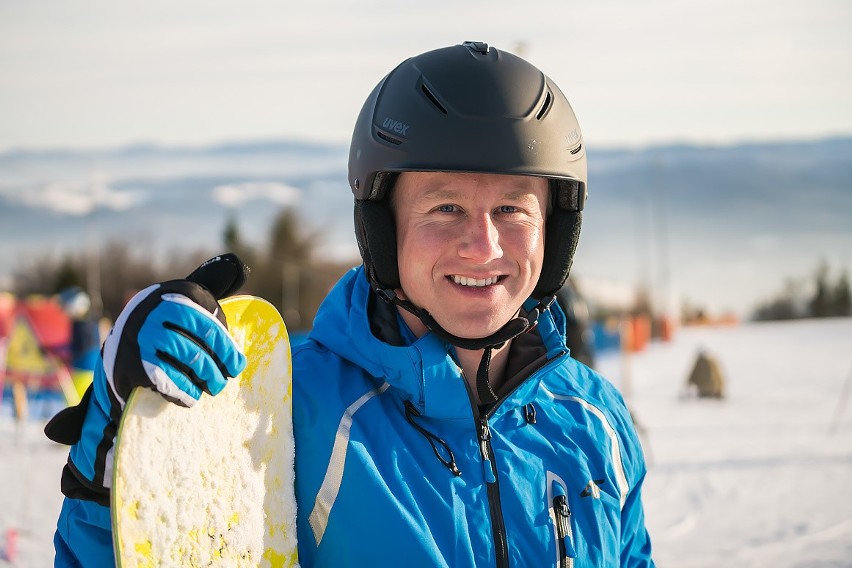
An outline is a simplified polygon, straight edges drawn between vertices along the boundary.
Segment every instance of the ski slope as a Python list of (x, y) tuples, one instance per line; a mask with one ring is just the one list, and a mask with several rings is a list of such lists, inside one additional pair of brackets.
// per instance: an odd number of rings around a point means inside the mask
[[(747, 324), (732, 328), (693, 328), (680, 330), (671, 344), (652, 344), (647, 350), (624, 361), (602, 360), (599, 368), (632, 392), (629, 402), (644, 431), (643, 442), (650, 466), (643, 497), (658, 566), (677, 568), (725, 566), (761, 567), (852, 566), (852, 400), (847, 401), (842, 421), (832, 428), (844, 383), (852, 380), (852, 318), (781, 323)], [(727, 398), (721, 401), (679, 397), (700, 348), (716, 357), (727, 379)]]
[[(643, 433), (642, 437), (649, 463), (644, 500), (658, 566), (665, 568), (733, 566), (762, 567), (852, 567), (852, 399), (852, 366), (852, 318), (680, 329), (671, 343), (657, 343), (626, 359), (611, 354), (601, 358), (597, 368), (623, 388)], [(43, 438), (40, 422), (17, 427), (7, 416), (0, 419), (0, 548), (5, 548), (8, 529), (17, 530), (17, 559), (14, 565), (0, 558), (0, 566), (52, 566), (52, 535), (61, 502), (59, 478), (67, 451)], [(683, 386), (700, 348), (716, 357), (727, 379), (727, 398), (721, 401), (682, 398)]]

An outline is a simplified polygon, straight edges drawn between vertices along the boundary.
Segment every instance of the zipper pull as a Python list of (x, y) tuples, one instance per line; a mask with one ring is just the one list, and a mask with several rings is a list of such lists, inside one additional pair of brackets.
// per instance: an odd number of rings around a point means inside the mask
[(488, 449), (488, 443), (491, 438), (491, 433), (487, 422), (487, 418), (482, 417), (480, 421), (480, 449), (483, 461), (483, 470), (486, 482), (490, 484), (496, 482), (496, 477), (494, 473), (490, 457), (490, 453)]
[(531, 403), (524, 406), (524, 411), (525, 419), (528, 424), (536, 424), (537, 419), (536, 418), (536, 410), (535, 406)]
[(556, 495), (553, 500), (553, 506), (557, 527), (557, 533), (562, 542), (564, 547), (565, 555), (570, 558), (576, 558), (577, 554), (574, 545), (570, 518), (571, 514), (566, 495)]

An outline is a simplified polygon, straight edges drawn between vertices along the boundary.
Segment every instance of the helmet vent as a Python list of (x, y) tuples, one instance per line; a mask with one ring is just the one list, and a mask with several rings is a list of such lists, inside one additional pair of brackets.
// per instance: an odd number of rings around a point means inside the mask
[(397, 139), (390, 136), (381, 131), (377, 130), (376, 135), (383, 140), (392, 144), (397, 145), (402, 145), (402, 140)]
[(547, 113), (551, 106), (552, 102), (552, 96), (550, 91), (548, 90), (544, 101), (541, 108), (536, 115), (536, 120), (541, 120), (543, 116)]
[(441, 112), (446, 115), (448, 112), (445, 106), (440, 103), (437, 98), (425, 84), (421, 84), (421, 89), (424, 94), (435, 107)]

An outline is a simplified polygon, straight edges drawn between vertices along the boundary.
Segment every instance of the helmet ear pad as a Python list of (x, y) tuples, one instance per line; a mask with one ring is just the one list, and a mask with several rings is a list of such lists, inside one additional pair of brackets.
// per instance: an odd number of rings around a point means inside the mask
[(355, 232), (360, 252), (372, 284), (384, 289), (400, 289), (400, 283), (398, 266), (396, 232), (394, 215), (388, 199), (368, 200), (360, 200), (356, 199), (354, 209)]
[(536, 300), (552, 294), (561, 288), (568, 276), (579, 238), (582, 218), (582, 211), (572, 211), (556, 206), (547, 218), (545, 230), (545, 249), (541, 274), (532, 295)]

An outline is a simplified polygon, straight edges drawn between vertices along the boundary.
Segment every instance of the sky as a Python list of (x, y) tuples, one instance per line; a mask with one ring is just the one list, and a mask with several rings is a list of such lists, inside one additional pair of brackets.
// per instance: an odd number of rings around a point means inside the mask
[(18, 148), (88, 148), (143, 143), (190, 145), (256, 139), (287, 138), (347, 142), (360, 105), (382, 76), (408, 56), (466, 40), (479, 40), (523, 55), (557, 81), (578, 114), (588, 145), (617, 146), (681, 142), (712, 143), (817, 137), (852, 133), (852, 4), (846, 0), (651, 0), (644, 2), (617, 0), (466, 1), (317, 0), (310, 2), (193, 0), (122, 3), (100, 0), (22, 2), (18, 0), (0, 0), (0, 151)]

